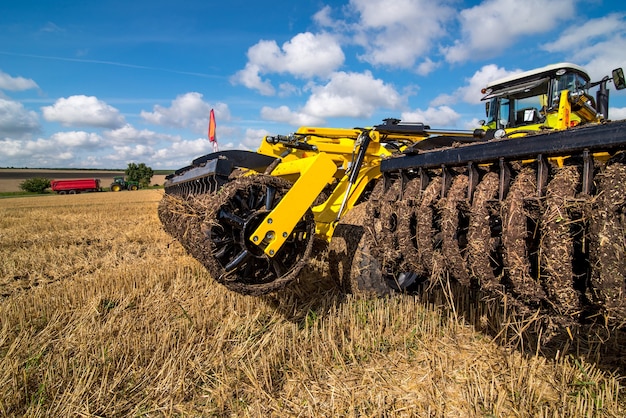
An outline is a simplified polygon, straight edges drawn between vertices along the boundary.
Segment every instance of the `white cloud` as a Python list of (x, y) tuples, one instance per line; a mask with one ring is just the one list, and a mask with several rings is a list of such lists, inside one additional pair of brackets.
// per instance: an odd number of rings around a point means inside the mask
[(337, 72), (332, 74), (328, 83), (321, 85), (309, 84), (307, 88), (311, 94), (305, 105), (298, 111), (291, 110), (288, 106), (281, 106), (276, 108), (262, 107), (261, 114), (263, 119), (290, 124), (294, 126), (311, 125), (320, 125), (324, 123), (326, 118), (346, 117), (363, 118), (369, 118), (378, 108), (396, 109), (402, 106), (406, 99), (397, 92), (392, 85), (386, 84), (380, 79), (375, 79), (370, 71), (362, 73), (355, 73)]
[(53, 134), (50, 138), (50, 140), (61, 148), (76, 148), (80, 147), (85, 148), (90, 148), (97, 147), (101, 142), (101, 138), (98, 134), (81, 131), (71, 131), (69, 132), (60, 132)]
[(434, 128), (455, 127), (460, 118), (460, 115), (450, 107), (446, 106), (441, 106), (437, 107), (430, 107), (424, 110), (418, 109), (408, 112), (403, 112), (401, 116), (402, 121), (407, 122), (421, 122)]
[(256, 90), (261, 94), (267, 96), (275, 95), (275, 90), (270, 81), (262, 79), (259, 74), (261, 70), (258, 65), (248, 62), (244, 68), (231, 77), (231, 82), (234, 84), (240, 84), (252, 90)]
[[(447, 5), (448, 1), (410, 0), (350, 0), (350, 6), (360, 15), (360, 20), (352, 27), (355, 32), (354, 41), (365, 49), (365, 53), (360, 56), (362, 60), (375, 65), (384, 65), (403, 68), (409, 68), (413, 66), (416, 60), (429, 52), (436, 41), (447, 35), (445, 26), (454, 15), (454, 10)], [(425, 61), (418, 70), (424, 72), (428, 70), (428, 63)]]
[(172, 143), (167, 146), (156, 149), (150, 157), (152, 161), (157, 161), (160, 167), (182, 167), (190, 164), (192, 160), (198, 157), (209, 153), (213, 151), (212, 144), (205, 138), (198, 138), (191, 140), (183, 140)]
[(592, 41), (604, 38), (608, 35), (623, 31), (624, 25), (624, 13), (613, 13), (606, 16), (588, 21), (570, 28), (564, 30), (562, 34), (557, 40), (543, 44), (541, 48), (549, 52), (557, 52), (572, 51), (578, 49), (582, 46), (586, 47)]
[(76, 95), (65, 98), (60, 98), (51, 106), (47, 106), (41, 107), (45, 121), (58, 122), (65, 126), (85, 126), (109, 128), (116, 128), (124, 124), (124, 118), (117, 109), (109, 105), (93, 96)]
[(239, 71), (231, 78), (231, 82), (259, 91), (262, 95), (273, 95), (275, 91), (269, 80), (260, 78), (264, 74), (288, 74), (298, 78), (326, 77), (342, 65), (345, 57), (339, 44), (333, 36), (326, 33), (314, 34), (310, 32), (306, 32), (298, 34), (280, 47), (275, 41), (261, 40), (247, 51), (248, 61), (244, 69)]
[(261, 144), (262, 139), (266, 136), (270, 134), (270, 132), (264, 129), (247, 129), (245, 133), (245, 137), (242, 142), (242, 144), (246, 149), (251, 150), (256, 150)]
[(21, 103), (0, 98), (0, 136), (10, 136), (27, 134), (36, 132), (40, 128), (37, 114), (33, 111), (26, 110)]
[(230, 120), (230, 112), (226, 104), (220, 103), (212, 105), (202, 100), (203, 95), (196, 92), (190, 92), (185, 94), (177, 96), (171, 103), (170, 107), (165, 107), (158, 105), (154, 105), (153, 112), (141, 111), (140, 115), (146, 121), (153, 124), (171, 127), (187, 128), (197, 133), (202, 133), (206, 132), (210, 115), (211, 108), (214, 109), (217, 124), (218, 134), (220, 127), (220, 121), (226, 120)]
[(336, 117), (351, 117), (368, 118), (379, 108), (396, 109), (403, 105), (405, 100), (391, 85), (385, 83), (380, 79), (375, 79), (370, 71), (362, 73), (354, 73), (338, 72), (333, 74), (328, 83), (324, 85), (311, 87), (312, 94), (303, 108), (303, 112), (319, 118)]
[(21, 91), (35, 88), (39, 88), (35, 81), (21, 77), (13, 77), (7, 74), (0, 70), (0, 90)]
[(114, 130), (105, 131), (103, 135), (109, 143), (119, 144), (118, 145), (136, 142), (146, 144), (154, 144), (160, 140), (165, 140), (173, 142), (180, 141), (180, 137), (171, 135), (162, 134), (146, 129), (139, 130), (129, 124), (127, 124), (122, 127)]
[(431, 59), (427, 57), (417, 66), (416, 71), (419, 75), (425, 76), (429, 74), (440, 66), (440, 63), (437, 63), (431, 60)]
[(322, 27), (333, 28), (336, 22), (332, 19), (331, 14), (331, 7), (327, 5), (315, 13), (313, 17), (313, 21), (317, 24)]
[(59, 150), (56, 141), (39, 138), (35, 140), (26, 140), (8, 139), (0, 140), (0, 165), (13, 166), (26, 166), (31, 163), (23, 163), (26, 162), (32, 162), (56, 160), (58, 158), (58, 154), (63, 153), (69, 155), (67, 150)]
[(545, 33), (555, 28), (561, 22), (574, 16), (576, 0), (555, 0), (547, 2), (543, 0), (486, 0), (478, 5), (461, 11), (459, 18), (462, 35), (461, 40), (457, 40), (453, 46), (441, 48), (447, 61), (451, 63), (463, 62), (472, 59), (478, 59), (496, 56), (524, 36)]
[(432, 107), (452, 105), (461, 101), (471, 104), (477, 104), (481, 102), (481, 99), (484, 95), (480, 92), (488, 83), (521, 71), (522, 70), (507, 70), (494, 64), (489, 64), (482, 67), (478, 70), (469, 78), (465, 80), (467, 83), (450, 94), (441, 94), (434, 99), (428, 104)]
[(613, 68), (626, 67), (626, 56), (620, 52), (626, 50), (626, 13), (613, 13), (606, 16), (588, 21), (567, 30), (555, 41), (544, 44), (541, 48), (551, 53), (557, 53), (564, 54), (567, 59), (584, 67), (589, 73), (593, 80), (599, 80), (610, 73)]
[(620, 108), (614, 108), (610, 107), (609, 110), (609, 115), (610, 119), (615, 120), (622, 120), (626, 119), (626, 107)]
[(466, 86), (459, 88), (457, 93), (462, 100), (467, 103), (474, 104), (480, 103), (480, 101), (483, 96), (481, 89), (485, 87), (488, 83), (519, 72), (522, 70), (508, 70), (493, 64), (489, 64), (482, 67), (472, 75), (472, 77), (467, 80)]
[(265, 105), (261, 110), (261, 117), (266, 120), (290, 124), (294, 126), (309, 125), (316, 125), (321, 124), (324, 122), (321, 118), (313, 116), (303, 112), (296, 112), (291, 110), (286, 106), (281, 106), (277, 108), (272, 108)]

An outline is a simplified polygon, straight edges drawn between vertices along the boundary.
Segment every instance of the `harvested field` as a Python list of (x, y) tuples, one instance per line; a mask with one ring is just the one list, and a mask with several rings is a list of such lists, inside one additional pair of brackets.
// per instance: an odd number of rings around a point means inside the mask
[(446, 308), (444, 295), (425, 301), (415, 295), (366, 300), (346, 296), (329, 281), (326, 260), (315, 259), (282, 294), (260, 297), (243, 296), (215, 283), (205, 268), (164, 232), (156, 214), (162, 191), (143, 190), (131, 193), (106, 193), (2, 199), (0, 208), (0, 416), (89, 416), (384, 416), (389, 417), (530, 416), (549, 417), (590, 416), (624, 417), (626, 406), (619, 374), (612, 372), (622, 365), (609, 356), (623, 359), (622, 342), (600, 343), (589, 336), (574, 333), (558, 351), (526, 350), (526, 343), (510, 347), (491, 337), (485, 318), (504, 318), (500, 301), (478, 305), (467, 291), (456, 293), (454, 309)]

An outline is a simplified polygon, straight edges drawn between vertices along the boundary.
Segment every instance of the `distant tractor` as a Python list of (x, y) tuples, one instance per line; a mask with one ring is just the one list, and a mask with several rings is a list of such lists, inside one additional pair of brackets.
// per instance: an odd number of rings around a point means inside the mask
[(138, 190), (140, 186), (139, 182), (126, 180), (123, 176), (116, 176), (110, 186), (110, 190), (116, 192), (123, 190)]

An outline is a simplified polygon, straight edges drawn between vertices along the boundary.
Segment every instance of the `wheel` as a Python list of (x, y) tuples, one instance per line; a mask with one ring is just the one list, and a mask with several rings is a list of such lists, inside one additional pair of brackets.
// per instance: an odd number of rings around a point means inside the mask
[(129, 189), (132, 191), (134, 191), (138, 190), (138, 186), (136, 185), (131, 185)]
[(208, 245), (200, 255), (200, 259), (215, 279), (230, 289), (243, 294), (259, 295), (268, 293), (281, 289), (296, 277), (310, 256), (315, 229), (313, 214), (310, 210), (301, 218), (281, 248), (271, 257), (249, 239), (255, 230), (286, 194), (292, 184), (277, 177), (258, 175), (238, 178), (229, 183), (213, 196), (213, 201), (200, 227)]
[(117, 192), (121, 191), (121, 186), (118, 184), (112, 184), (110, 188), (112, 192)]

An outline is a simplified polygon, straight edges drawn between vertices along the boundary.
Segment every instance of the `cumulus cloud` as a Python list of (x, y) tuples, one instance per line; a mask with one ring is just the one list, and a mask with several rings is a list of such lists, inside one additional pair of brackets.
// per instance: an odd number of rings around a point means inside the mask
[(146, 129), (139, 130), (130, 124), (125, 124), (124, 126), (114, 130), (109, 130), (104, 132), (103, 135), (107, 140), (108, 143), (119, 145), (135, 142), (145, 144), (153, 144), (160, 140), (163, 140), (175, 142), (180, 140), (180, 137), (166, 134), (162, 134)]
[(571, 51), (579, 48), (582, 46), (588, 46), (591, 42), (606, 38), (610, 34), (623, 31), (624, 25), (624, 13), (613, 13), (600, 18), (590, 20), (574, 27), (570, 27), (562, 32), (561, 36), (554, 41), (543, 44), (541, 48), (549, 52), (558, 52)]
[(474, 104), (480, 103), (480, 101), (483, 96), (481, 89), (491, 82), (522, 71), (518, 69), (508, 70), (493, 64), (489, 64), (482, 67), (477, 71), (467, 80), (467, 84), (457, 90), (456, 94), (458, 94), (461, 100), (467, 103)]
[(0, 70), (0, 90), (19, 91), (27, 90), (29, 89), (38, 88), (37, 83), (31, 79), (23, 78), (25, 77), (13, 77), (6, 73)]
[(193, 158), (212, 152), (213, 150), (212, 144), (205, 138), (198, 138), (191, 140), (182, 140), (174, 142), (165, 147), (161, 147), (155, 150), (151, 156), (151, 159), (158, 162), (162, 167), (182, 167), (188, 165)]
[(270, 134), (270, 132), (264, 129), (246, 129), (245, 136), (242, 142), (242, 144), (246, 149), (251, 150), (256, 150), (260, 146), (262, 139), (266, 136)]
[(124, 118), (117, 109), (109, 105), (93, 96), (76, 95), (65, 98), (60, 98), (51, 106), (45, 106), (41, 108), (45, 120), (52, 122), (58, 122), (65, 126), (73, 126), (71, 127), (83, 126), (109, 128), (116, 128), (124, 124)]
[(202, 133), (207, 130), (210, 113), (210, 109), (214, 109), (216, 120), (230, 120), (230, 112), (226, 104), (220, 103), (212, 105), (204, 101), (202, 94), (195, 92), (190, 92), (178, 96), (172, 101), (170, 107), (165, 107), (158, 105), (154, 105), (153, 112), (141, 111), (140, 116), (147, 122), (157, 125), (170, 127), (187, 128), (197, 133)]
[(421, 122), (432, 127), (442, 128), (447, 127), (455, 127), (457, 124), (461, 116), (451, 108), (447, 106), (440, 106), (438, 107), (430, 107), (424, 110), (420, 109), (402, 113), (401, 116), (402, 121), (409, 122)]
[(369, 118), (378, 108), (396, 109), (403, 105), (406, 99), (396, 91), (394, 87), (385, 83), (380, 79), (375, 79), (370, 71), (362, 73), (337, 72), (331, 75), (328, 83), (320, 85), (310, 83), (307, 88), (311, 93), (305, 105), (299, 110), (295, 111), (286, 106), (281, 106), (274, 108), (266, 106), (262, 108), (261, 115), (263, 119), (290, 124), (295, 126), (306, 125), (318, 125), (323, 124), (326, 118), (344, 117)]
[(280, 106), (276, 108), (265, 106), (261, 109), (261, 117), (265, 120), (290, 124), (294, 126), (309, 125), (316, 125), (321, 124), (325, 121), (321, 118), (313, 116), (304, 112), (293, 111), (286, 106)]
[(288, 74), (298, 78), (308, 79), (316, 77), (326, 77), (342, 65), (345, 57), (339, 43), (332, 35), (325, 33), (314, 34), (310, 32), (306, 32), (298, 34), (280, 47), (275, 41), (262, 40), (248, 49), (248, 61), (244, 69), (236, 73), (230, 80), (235, 84), (240, 84), (255, 90), (264, 95), (272, 95), (276, 92), (269, 79), (262, 79), (262, 75), (275, 74)]
[(435, 107), (455, 104), (460, 101), (471, 104), (479, 104), (483, 95), (480, 90), (485, 87), (488, 83), (519, 72), (522, 70), (508, 70), (493, 64), (489, 64), (482, 67), (478, 70), (469, 78), (467, 78), (464, 86), (460, 87), (450, 94), (441, 94), (431, 101), (429, 105)]
[(615, 51), (623, 51), (626, 47), (626, 13), (612, 13), (604, 17), (593, 19), (571, 28), (564, 30), (561, 36), (552, 42), (544, 43), (541, 48), (551, 53), (563, 54), (571, 61), (583, 66), (594, 80), (599, 80), (610, 72), (613, 68), (626, 66), (626, 56)]
[[(350, 6), (359, 16), (359, 22), (353, 26), (354, 32), (354, 42), (361, 46), (365, 49), (365, 53), (360, 56), (362, 60), (375, 65), (383, 65), (404, 68), (412, 68), (419, 57), (426, 55), (436, 41), (446, 35), (445, 25), (454, 17), (454, 9), (447, 5), (452, 1), (408, 0), (350, 0)], [(433, 68), (425, 61), (418, 66), (418, 71), (425, 72)]]
[(26, 140), (8, 139), (0, 140), (0, 166), (26, 166), (34, 164), (34, 166), (46, 166), (51, 163), (60, 162), (73, 158), (73, 154), (66, 149), (60, 150), (56, 141), (49, 139), (39, 138), (35, 140)]
[(98, 146), (101, 142), (101, 137), (95, 133), (80, 131), (72, 131), (68, 132), (60, 132), (53, 134), (50, 138), (50, 140), (61, 148), (92, 148)]
[(260, 66), (248, 62), (245, 67), (245, 68), (237, 72), (231, 79), (231, 83), (242, 85), (249, 89), (258, 91), (261, 94), (267, 96), (275, 95), (275, 89), (269, 80), (261, 78), (260, 74), (261, 70)]
[(38, 117), (38, 115), (33, 111), (26, 110), (21, 103), (0, 98), (0, 136), (7, 136), (22, 135), (37, 132), (40, 128)]
[(549, 32), (562, 22), (574, 16), (576, 0), (556, 0), (548, 2), (541, 0), (529, 0), (522, 2), (515, 0), (486, 0), (476, 6), (461, 11), (459, 17), (463, 37), (452, 46), (441, 49), (449, 63), (463, 62), (472, 59), (479, 59), (494, 56), (500, 53), (524, 36)]
[(626, 119), (626, 107), (620, 108), (614, 108), (610, 107), (609, 110), (609, 115), (610, 119), (615, 120), (622, 120)]
[(334, 73), (327, 84), (311, 87), (312, 94), (303, 108), (304, 112), (313, 116), (322, 118), (333, 117), (370, 117), (377, 108), (398, 109), (406, 100), (397, 92), (393, 86), (386, 84), (383, 80), (374, 78), (371, 72), (366, 71), (362, 73), (354, 73), (340, 72)]

